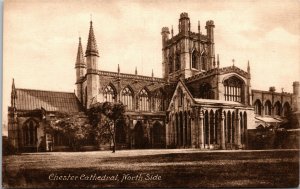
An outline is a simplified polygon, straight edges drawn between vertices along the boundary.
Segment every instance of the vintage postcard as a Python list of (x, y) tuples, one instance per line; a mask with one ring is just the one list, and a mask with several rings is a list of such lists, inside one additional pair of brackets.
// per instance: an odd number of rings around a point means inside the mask
[(157, 188), (175, 187), (179, 188), (248, 187), (299, 187), (300, 85), (299, 81), (300, 43), (300, 2), (296, 0), (283, 1), (271, 0), (262, 1), (254, 0), (239, 1), (235, 0), (211, 1), (197, 0), (175, 1), (143, 0), (115, 0), (111, 1), (95, 0), (5, 0), (4, 5), (3, 32), (3, 57), (2, 188), (132, 188), (136, 187)]

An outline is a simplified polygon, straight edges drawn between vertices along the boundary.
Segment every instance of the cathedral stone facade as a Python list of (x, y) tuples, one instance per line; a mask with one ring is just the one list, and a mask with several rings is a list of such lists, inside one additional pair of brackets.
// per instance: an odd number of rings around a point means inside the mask
[(58, 136), (51, 136), (44, 131), (45, 123), (40, 119), (29, 112), (42, 110), (47, 112), (47, 116), (51, 117), (51, 113), (60, 111), (75, 112), (83, 112), (98, 102), (122, 102), (126, 107), (126, 124), (120, 124), (116, 126), (116, 140), (119, 148), (187, 148), (210, 149), (245, 149), (248, 145), (248, 131), (261, 125), (267, 127), (271, 125), (277, 126), (284, 121), (287, 111), (298, 111), (299, 103), (299, 82), (293, 82), (294, 93), (276, 93), (273, 87), (268, 91), (252, 90), (251, 85), (251, 78), (249, 62), (247, 70), (243, 70), (234, 65), (227, 67), (220, 67), (219, 56), (215, 54), (214, 30), (215, 26), (212, 20), (207, 21), (205, 27), (207, 33), (203, 35), (198, 22), (198, 31), (193, 33), (190, 29), (190, 20), (187, 13), (181, 13), (178, 27), (179, 31), (176, 35), (166, 27), (161, 29), (162, 45), (162, 77), (146, 76), (139, 75), (135, 69), (135, 74), (120, 73), (119, 64), (117, 72), (101, 71), (100, 57), (93, 29), (93, 23), (91, 22), (86, 50), (84, 55), (80, 37), (75, 67), (76, 71), (76, 93), (70, 93), (18, 89), (13, 82), (11, 97), (11, 105), (9, 109), (9, 141), (13, 146), (21, 151), (34, 150), (39, 143), (45, 143), (46, 150), (54, 150), (65, 149), (64, 137)]

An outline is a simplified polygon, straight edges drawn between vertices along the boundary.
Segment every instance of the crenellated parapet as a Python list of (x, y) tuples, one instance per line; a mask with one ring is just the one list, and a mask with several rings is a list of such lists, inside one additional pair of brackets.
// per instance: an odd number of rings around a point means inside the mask
[(117, 78), (120, 77), (120, 79), (129, 79), (136, 80), (149, 81), (154, 82), (165, 83), (165, 80), (162, 78), (154, 77), (150, 76), (146, 76), (133, 74), (120, 73), (107, 71), (98, 70), (88, 69), (87, 72), (89, 74), (96, 74), (100, 76), (106, 76), (113, 77)]

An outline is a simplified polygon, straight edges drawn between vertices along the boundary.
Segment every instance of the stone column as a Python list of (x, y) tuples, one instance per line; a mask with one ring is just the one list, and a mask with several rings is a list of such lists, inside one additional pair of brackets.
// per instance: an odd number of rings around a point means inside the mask
[(178, 136), (177, 138), (178, 134), (177, 135), (178, 131), (178, 115), (177, 117), (175, 113), (175, 117), (174, 120), (175, 118), (174, 125), (174, 146), (176, 147), (178, 143)]
[(204, 133), (203, 124), (203, 114), (201, 110), (199, 112), (199, 124), (198, 122), (199, 128), (199, 145), (202, 150), (204, 147), (204, 135), (203, 131)]
[(240, 118), (238, 113), (237, 112), (236, 121), (236, 134), (237, 132), (236, 137), (237, 135), (236, 141), (236, 145), (239, 147), (237, 148), (241, 148), (241, 131)]
[(182, 140), (182, 146), (185, 147), (186, 143), (185, 144), (186, 140), (186, 131), (185, 133), (186, 129), (186, 125), (187, 127), (186, 122), (186, 116), (184, 112), (182, 115), (182, 123), (181, 123), (183, 128), (182, 129), (182, 134), (181, 132)]
[(208, 116), (208, 123), (207, 121), (208, 125), (208, 133), (207, 131), (208, 135), (209, 136), (205, 136), (207, 137), (208, 145), (208, 149), (210, 149), (210, 143), (211, 135), (210, 137), (211, 131), (211, 127), (210, 129), (211, 125), (211, 115), (209, 111)]
[(216, 125), (215, 118), (216, 114), (215, 113), (212, 120), (213, 130), (213, 144), (215, 147), (216, 141)]
[(187, 116), (187, 143), (189, 144), (187, 144), (190, 148), (191, 146), (191, 117), (189, 113)]
[[(197, 143), (196, 139), (196, 135), (197, 131), (195, 125), (196, 117), (197, 116), (193, 115), (191, 121), (191, 144), (192, 148), (196, 148)], [(192, 114), (194, 113), (193, 111)]]
[(171, 132), (170, 124), (171, 126), (172, 122), (170, 118), (172, 116), (168, 115), (166, 116), (169, 116), (165, 119), (168, 119), (168, 123), (165, 122), (164, 126), (165, 124), (165, 140), (166, 138), (165, 144), (166, 149), (170, 144), (170, 135), (171, 137), (170, 132), (171, 134), (170, 130)]
[(171, 124), (172, 128), (172, 146), (175, 146), (176, 142), (175, 141), (176, 133), (175, 122), (176, 124), (175, 119), (175, 114), (173, 114), (172, 117), (172, 126)]
[(224, 119), (225, 117), (223, 113), (221, 113), (221, 121), (220, 119), (221, 125), (220, 123), (221, 127), (221, 134), (220, 132), (221, 136), (221, 149), (224, 149), (222, 150), (226, 149), (225, 142), (225, 132)]

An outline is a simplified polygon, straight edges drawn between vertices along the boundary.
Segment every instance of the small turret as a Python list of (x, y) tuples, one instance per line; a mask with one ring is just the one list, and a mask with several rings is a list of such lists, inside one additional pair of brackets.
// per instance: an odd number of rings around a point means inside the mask
[(82, 46), (81, 41), (81, 37), (79, 37), (79, 41), (77, 55), (75, 66), (76, 70), (76, 82), (78, 82), (81, 78), (85, 76), (86, 72), (86, 65), (84, 59)]
[(79, 37), (79, 41), (77, 55), (75, 66), (76, 72), (76, 95), (80, 102), (84, 101), (83, 100), (82, 82), (82, 78), (86, 75), (86, 65), (84, 59), (82, 47), (81, 41), (81, 37)]
[(185, 35), (189, 35), (188, 34), (190, 30), (190, 20), (188, 16), (188, 15), (189, 14), (184, 12), (180, 14), (179, 25), (179, 33), (181, 33)]
[(169, 38), (169, 33), (170, 35), (169, 28), (167, 27), (163, 27), (161, 32), (162, 38), (162, 46), (165, 47), (166, 43)]
[(213, 43), (214, 41), (214, 26), (215, 28), (214, 21), (212, 20), (210, 20), (206, 22), (206, 26), (205, 27), (207, 31), (207, 36), (209, 40)]
[(299, 92), (300, 88), (299, 85), (300, 87), (299, 81), (294, 81), (293, 84), (293, 97), (294, 95), (293, 99), (294, 99), (293, 105), (293, 109), (295, 112), (300, 110), (300, 95), (299, 97), (300, 91)]

